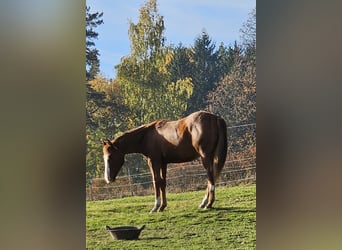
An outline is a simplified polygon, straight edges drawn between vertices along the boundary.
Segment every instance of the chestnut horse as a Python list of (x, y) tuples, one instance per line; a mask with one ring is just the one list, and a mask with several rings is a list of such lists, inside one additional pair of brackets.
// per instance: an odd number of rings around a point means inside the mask
[(140, 153), (146, 156), (153, 180), (155, 195), (155, 203), (151, 212), (163, 211), (167, 205), (166, 196), (166, 176), (168, 163), (178, 163), (191, 161), (200, 157), (203, 165), (207, 172), (208, 182), (205, 196), (199, 208), (208, 208), (212, 207), (215, 197), (215, 183), (225, 163), (227, 152), (227, 129), (225, 121), (221, 118), (213, 114), (203, 111), (199, 111), (177, 121), (158, 120), (153, 122), (128, 131), (112, 141), (109, 140), (103, 141), (103, 154), (105, 166), (104, 178), (107, 183), (113, 182), (124, 163), (124, 155), (131, 153)]

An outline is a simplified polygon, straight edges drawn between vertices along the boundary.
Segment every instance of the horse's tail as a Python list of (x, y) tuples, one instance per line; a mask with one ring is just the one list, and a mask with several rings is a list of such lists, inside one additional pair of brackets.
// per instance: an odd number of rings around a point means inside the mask
[(226, 158), (227, 154), (227, 127), (225, 122), (222, 118), (218, 118), (217, 120), (218, 134), (218, 138), (216, 147), (215, 152), (213, 165), (214, 179), (216, 181), (220, 175), (220, 174), (225, 163)]

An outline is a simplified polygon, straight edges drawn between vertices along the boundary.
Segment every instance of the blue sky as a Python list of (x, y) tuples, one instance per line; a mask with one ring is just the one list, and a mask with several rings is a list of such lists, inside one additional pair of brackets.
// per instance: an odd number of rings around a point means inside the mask
[[(255, 6), (255, 0), (157, 0), (159, 14), (164, 17), (166, 44), (172, 44), (177, 45), (181, 42), (186, 47), (193, 45), (194, 41), (201, 33), (204, 28), (217, 46), (222, 42), (226, 45), (232, 45), (235, 40), (240, 41), (240, 29), (243, 23), (248, 19), (248, 15)], [(130, 42), (128, 36), (128, 31), (129, 19), (137, 24), (139, 13), (139, 9), (147, 0), (87, 0), (87, 5), (91, 7), (91, 12), (104, 12), (103, 16), (104, 24), (100, 25), (96, 30), (99, 34), (99, 39), (95, 41), (96, 47), (100, 52), (100, 69), (102, 74), (108, 78), (115, 78), (115, 71), (114, 66), (120, 63), (120, 58), (130, 53)]]

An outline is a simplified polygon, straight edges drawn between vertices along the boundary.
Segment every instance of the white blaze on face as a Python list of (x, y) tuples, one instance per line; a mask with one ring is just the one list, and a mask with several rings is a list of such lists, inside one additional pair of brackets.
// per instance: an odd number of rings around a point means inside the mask
[(110, 182), (109, 180), (110, 178), (110, 174), (109, 163), (109, 159), (107, 155), (104, 155), (105, 170), (104, 174), (104, 178), (107, 184), (111, 183)]

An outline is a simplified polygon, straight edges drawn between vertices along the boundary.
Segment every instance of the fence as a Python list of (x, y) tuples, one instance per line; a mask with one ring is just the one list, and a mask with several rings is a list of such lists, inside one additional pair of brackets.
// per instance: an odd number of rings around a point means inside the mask
[[(153, 194), (153, 185), (152, 178), (150, 173), (143, 173), (134, 175), (117, 177), (116, 181), (111, 184), (106, 184), (103, 179), (93, 179), (91, 185), (86, 191), (86, 196), (87, 200), (100, 200), (105, 199), (120, 198), (128, 196), (147, 195)], [(174, 164), (169, 164), (167, 172), (167, 192), (180, 192), (201, 190), (205, 190), (207, 183), (207, 174), (200, 161), (195, 161), (190, 163)], [(216, 186), (232, 186), (242, 184), (255, 183), (256, 179), (256, 159), (254, 154), (254, 156), (241, 159), (227, 160), (219, 178), (217, 181)]]

